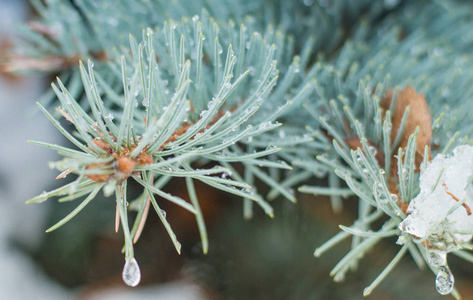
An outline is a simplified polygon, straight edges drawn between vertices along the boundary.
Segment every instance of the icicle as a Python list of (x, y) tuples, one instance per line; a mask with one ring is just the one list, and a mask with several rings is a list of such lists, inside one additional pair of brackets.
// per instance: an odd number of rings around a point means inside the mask
[(448, 266), (444, 265), (439, 268), (439, 272), (437, 273), (436, 282), (435, 280), (437, 290), (440, 294), (445, 295), (449, 294), (452, 290), (454, 285), (454, 278)]
[(124, 266), (122, 274), (123, 281), (129, 286), (134, 287), (138, 285), (141, 279), (141, 274), (139, 266), (135, 258), (130, 258), (132, 259), (127, 259), (127, 260)]

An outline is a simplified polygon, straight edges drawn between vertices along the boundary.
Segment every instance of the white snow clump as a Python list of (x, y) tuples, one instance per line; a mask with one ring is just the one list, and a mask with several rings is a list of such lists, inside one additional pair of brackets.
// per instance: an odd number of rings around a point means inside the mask
[(473, 208), (473, 189), (472, 185), (473, 171), (473, 146), (462, 145), (453, 149), (453, 157), (439, 154), (425, 167), (421, 167), (420, 182), (420, 192), (410, 203), (407, 211), (408, 215), (399, 226), (403, 235), (410, 234), (417, 239), (429, 241), (429, 248), (449, 252), (464, 248), (473, 237), (473, 216), (469, 208)]

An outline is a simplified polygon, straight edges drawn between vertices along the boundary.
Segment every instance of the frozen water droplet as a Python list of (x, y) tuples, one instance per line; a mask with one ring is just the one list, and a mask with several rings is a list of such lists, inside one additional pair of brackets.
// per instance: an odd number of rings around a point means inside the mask
[(161, 209), (161, 213), (164, 218), (166, 218), (166, 211)]
[(113, 114), (109, 113), (108, 114), (104, 116), (104, 118), (109, 119), (111, 122), (114, 118)]
[(135, 258), (131, 258), (133, 259), (127, 259), (127, 260), (124, 266), (122, 274), (123, 281), (129, 286), (134, 287), (138, 285), (141, 279), (141, 274), (139, 266)]
[(148, 98), (144, 98), (143, 102), (142, 100), (142, 105), (146, 107), (149, 106), (149, 99)]
[(440, 267), (435, 281), (437, 290), (440, 294), (445, 295), (449, 294), (452, 290), (454, 285), (454, 278), (448, 266), (445, 265)]
[(407, 169), (406, 168), (402, 168), (402, 178), (403, 176), (404, 180), (407, 180), (408, 178), (409, 173)]
[(396, 244), (400, 245), (404, 245), (406, 241), (406, 239), (404, 235), (401, 235), (396, 242)]
[(375, 156), (377, 152), (376, 148), (372, 146), (368, 146), (368, 149), (373, 156)]
[(215, 102), (216, 102), (214, 98), (212, 100), (208, 102), (208, 108), (211, 109), (215, 106)]
[(437, 268), (443, 266), (445, 266), (447, 262), (446, 257), (447, 253), (445, 251), (431, 250), (428, 253), (428, 264), (433, 268)]
[(201, 118), (205, 118), (208, 114), (208, 111), (204, 111), (206, 110), (202, 111), (201, 110), (200, 116)]
[(226, 83), (224, 87), (225, 91), (229, 91), (232, 87), (232, 84), (230, 83)]

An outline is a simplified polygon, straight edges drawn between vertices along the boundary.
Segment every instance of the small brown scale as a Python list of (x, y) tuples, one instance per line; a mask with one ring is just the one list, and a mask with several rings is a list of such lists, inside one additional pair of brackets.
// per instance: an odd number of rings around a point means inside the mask
[(111, 177), (118, 177), (122, 181), (126, 179), (133, 174), (139, 174), (139, 171), (134, 171), (137, 165), (141, 166), (151, 164), (153, 163), (153, 159), (150, 154), (146, 153), (146, 149), (144, 149), (134, 158), (129, 157), (129, 154), (136, 148), (136, 144), (129, 148), (127, 146), (118, 153), (108, 143), (101, 140), (92, 140), (98, 147), (106, 152), (109, 156), (113, 157), (113, 161), (106, 163), (93, 163), (88, 165), (86, 169), (102, 168), (111, 165), (112, 165), (117, 174), (94, 174), (86, 175), (88, 178), (96, 182), (108, 182)]

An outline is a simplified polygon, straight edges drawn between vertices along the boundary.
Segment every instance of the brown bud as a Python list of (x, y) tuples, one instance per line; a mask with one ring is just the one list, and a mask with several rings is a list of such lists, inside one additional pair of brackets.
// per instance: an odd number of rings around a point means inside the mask
[[(98, 182), (108, 182), (110, 178), (110, 175), (108, 174), (90, 174), (85, 176), (87, 177), (93, 181)], [(91, 170), (89, 169), (101, 168), (107, 166), (107, 164), (101, 163), (92, 163), (87, 166), (86, 169)]]
[(126, 156), (121, 156), (117, 161), (117, 167), (116, 167), (118, 171), (124, 174), (129, 174), (134, 171), (135, 166), (135, 162), (130, 158)]
[[(432, 130), (432, 123), (429, 106), (423, 94), (419, 94), (410, 86), (398, 92), (397, 100), (392, 112), (392, 120), (391, 143), (393, 143), (396, 137), (401, 124), (402, 119), (405, 109), (409, 106), (411, 107), (404, 130), (402, 134), (401, 139), (398, 146), (402, 148), (406, 147), (410, 135), (415, 131), (416, 127), (421, 128), (417, 137), (417, 148), (415, 158), (416, 170), (418, 170), (424, 156), (424, 149), (426, 145), (431, 146)], [(392, 100), (393, 92), (392, 90), (388, 90), (384, 96), (380, 104), (385, 110), (389, 109)], [(429, 158), (431, 156), (429, 147)]]

